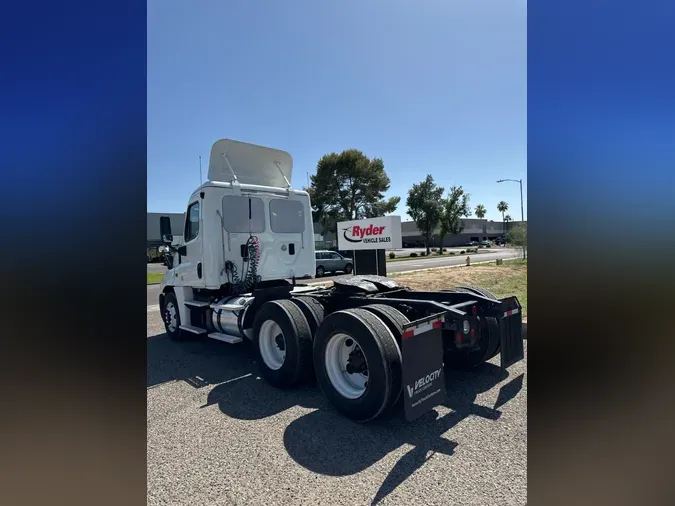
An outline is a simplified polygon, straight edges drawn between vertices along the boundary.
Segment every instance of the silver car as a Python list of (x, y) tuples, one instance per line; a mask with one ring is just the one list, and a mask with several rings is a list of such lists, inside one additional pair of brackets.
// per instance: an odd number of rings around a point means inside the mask
[(321, 277), (327, 272), (332, 272), (334, 273), (340, 271), (349, 274), (353, 271), (353, 263), (351, 259), (344, 257), (338, 253), (333, 251), (316, 251), (316, 277)]

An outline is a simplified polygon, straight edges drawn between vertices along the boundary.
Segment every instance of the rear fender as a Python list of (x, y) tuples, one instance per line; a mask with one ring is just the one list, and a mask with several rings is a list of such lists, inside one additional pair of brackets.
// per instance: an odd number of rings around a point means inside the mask
[(406, 419), (411, 421), (444, 402), (446, 398), (446, 394), (443, 364), (442, 335), (443, 327), (446, 322), (446, 313), (438, 313), (403, 325), (402, 344), (402, 369), (404, 408)]

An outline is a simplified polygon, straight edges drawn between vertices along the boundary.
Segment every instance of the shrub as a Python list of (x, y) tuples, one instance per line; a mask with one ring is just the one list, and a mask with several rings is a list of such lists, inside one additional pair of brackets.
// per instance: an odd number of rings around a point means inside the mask
[(446, 248), (442, 248), (442, 252), (446, 252), (448, 250)]
[(390, 259), (394, 259), (396, 255), (395, 254), (394, 252), (390, 252), (388, 256), (389, 256)]
[(487, 248), (491, 248), (491, 244), (487, 244)]
[(410, 257), (416, 257), (419, 255), (415, 252), (412, 252), (410, 255)]
[(434, 253), (437, 253), (438, 252), (438, 248), (433, 248), (430, 250)]
[(460, 255), (462, 255), (466, 253), (465, 249), (464, 251), (463, 249), (461, 252), (460, 250)]
[(421, 252), (420, 255), (422, 257), (426, 256), (426, 252)]
[(448, 254), (450, 255), (454, 255), (457, 254), (453, 251), (452, 251)]

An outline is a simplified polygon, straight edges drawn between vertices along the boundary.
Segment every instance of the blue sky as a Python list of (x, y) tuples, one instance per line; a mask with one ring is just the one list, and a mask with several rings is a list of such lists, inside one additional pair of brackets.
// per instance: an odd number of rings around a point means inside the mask
[[(462, 185), (471, 195), (471, 206), (481, 203), (488, 209), (487, 219), (501, 220), (496, 202), (507, 200), (512, 218), (520, 219), (518, 183), (495, 183), (500, 178), (525, 179), (527, 163), (527, 32), (525, 0), (442, 0), (419, 2), (387, 0), (324, 2), (308, 0), (279, 0), (217, 1), (148, 0), (147, 108), (148, 212), (183, 212), (190, 192), (199, 184), (199, 158), (201, 154), (205, 173), (211, 144), (219, 138), (231, 138), (286, 150), (294, 157), (293, 186), (302, 187), (323, 154), (354, 148), (383, 159), (392, 183), (388, 195), (402, 197), (397, 213), (407, 220), (405, 202), (408, 189), (430, 173), (441, 186)], [(524, 180), (525, 214), (527, 219), (527, 184)]]

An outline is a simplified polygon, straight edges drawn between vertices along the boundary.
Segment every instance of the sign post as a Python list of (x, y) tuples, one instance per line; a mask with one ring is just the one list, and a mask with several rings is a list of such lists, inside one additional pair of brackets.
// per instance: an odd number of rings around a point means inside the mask
[(388, 216), (361, 220), (355, 220), (338, 223), (338, 249), (354, 251), (354, 274), (374, 274), (386, 277), (386, 249), (398, 249), (402, 248), (401, 225), (401, 216)]

